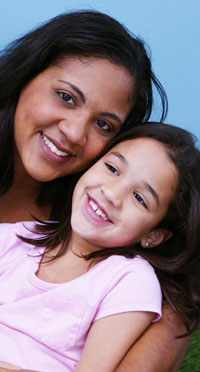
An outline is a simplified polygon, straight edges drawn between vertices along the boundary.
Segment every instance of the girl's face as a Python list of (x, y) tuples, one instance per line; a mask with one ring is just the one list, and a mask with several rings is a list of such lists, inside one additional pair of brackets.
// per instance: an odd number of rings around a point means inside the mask
[(119, 143), (114, 147), (81, 177), (75, 189), (73, 198), (71, 223), (72, 225), (73, 234), (85, 242), (88, 250), (96, 248), (121, 246), (141, 241), (161, 220), (165, 216), (170, 202), (174, 196), (177, 184), (177, 170), (166, 153), (164, 146), (159, 142), (153, 139), (147, 138), (139, 138)]
[(14, 134), (16, 146), (15, 161), (22, 165), (30, 176), (39, 181), (47, 181), (82, 170), (102, 151), (105, 146), (119, 131), (132, 107), (133, 83), (133, 79), (125, 68), (112, 63), (108, 59), (94, 58), (84, 58), (72, 57), (66, 59), (59, 64), (48, 68), (33, 79), (22, 91), (17, 105), (14, 124), (15, 128)]

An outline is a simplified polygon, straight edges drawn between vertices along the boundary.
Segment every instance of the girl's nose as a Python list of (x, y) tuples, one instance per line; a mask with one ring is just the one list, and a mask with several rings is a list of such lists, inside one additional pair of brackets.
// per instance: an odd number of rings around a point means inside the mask
[(80, 117), (82, 116), (79, 117), (75, 116), (77, 117), (70, 118), (70, 117), (66, 119), (60, 121), (58, 127), (59, 125), (59, 130), (64, 134), (68, 141), (74, 144), (75, 145), (83, 146), (86, 144), (88, 136), (89, 129), (90, 123), (89, 125), (89, 121), (86, 116)]
[(120, 208), (122, 204), (122, 200), (123, 192), (118, 183), (119, 182), (114, 183), (114, 182), (107, 185), (103, 185), (101, 189), (101, 191), (108, 202), (114, 206), (116, 208)]

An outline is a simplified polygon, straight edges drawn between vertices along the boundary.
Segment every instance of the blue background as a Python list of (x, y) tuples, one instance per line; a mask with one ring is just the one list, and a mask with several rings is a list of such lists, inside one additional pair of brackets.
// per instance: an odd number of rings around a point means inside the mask
[[(48, 19), (68, 10), (85, 9), (96, 9), (105, 12), (118, 20), (134, 33), (144, 39), (150, 47), (152, 55), (152, 65), (154, 71), (164, 86), (168, 96), (169, 102), (169, 110), (166, 122), (188, 129), (194, 133), (200, 138), (200, 121), (199, 117), (200, 99), (200, 0), (125, 0), (121, 1), (117, 0), (91, 0), (85, 1), (81, 0), (77, 1), (57, 0), (0, 0), (0, 48), (3, 48), (8, 43)], [(152, 120), (158, 119), (158, 114), (155, 104)]]

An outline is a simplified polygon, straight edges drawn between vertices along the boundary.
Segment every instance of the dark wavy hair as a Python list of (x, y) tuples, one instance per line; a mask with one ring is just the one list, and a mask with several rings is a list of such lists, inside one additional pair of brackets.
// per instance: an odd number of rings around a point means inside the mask
[[(54, 18), (11, 43), (0, 55), (0, 171), (1, 175), (0, 188), (0, 197), (8, 190), (13, 181), (13, 157), (12, 150), (14, 145), (13, 132), (13, 125), (16, 106), (22, 89), (36, 76), (50, 66), (58, 63), (68, 56), (80, 56), (105, 58), (126, 68), (133, 78), (135, 87), (133, 101), (133, 108), (122, 129), (123, 131), (134, 125), (149, 119), (152, 110), (153, 98), (152, 87), (156, 88), (161, 99), (161, 121), (166, 117), (167, 109), (167, 98), (164, 89), (152, 71), (150, 59), (144, 42), (129, 32), (126, 28), (113, 18), (97, 11), (79, 11), (62, 14)], [(65, 188), (65, 180), (56, 180), (44, 184), (43, 191), (37, 200), (40, 205), (50, 202), (53, 206), (52, 217), (56, 216), (56, 211), (60, 209), (62, 202), (59, 198)]]
[[(200, 153), (195, 144), (195, 138), (188, 132), (180, 128), (165, 124), (159, 123), (144, 123), (123, 133), (109, 144), (105, 152), (120, 142), (137, 138), (151, 138), (160, 142), (164, 145), (167, 154), (176, 167), (178, 175), (178, 182), (174, 197), (170, 204), (166, 215), (156, 228), (163, 228), (173, 232), (173, 236), (158, 247), (145, 249), (138, 244), (120, 247), (110, 248), (105, 248), (85, 256), (85, 260), (101, 260), (113, 255), (122, 255), (133, 258), (135, 255), (139, 255), (146, 259), (154, 268), (162, 287), (164, 299), (169, 303), (177, 314), (183, 321), (186, 327), (187, 332), (179, 337), (185, 336), (195, 331), (199, 325), (200, 321)], [(38, 234), (34, 239), (21, 239), (36, 246), (45, 246), (46, 250), (44, 256), (48, 259), (52, 260), (51, 251), (59, 244), (61, 244), (60, 250), (53, 259), (62, 256), (66, 251), (71, 234), (70, 217), (71, 219), (71, 203), (73, 190), (78, 179), (78, 175), (73, 175), (71, 179), (70, 187), (66, 188), (65, 199), (63, 199), (64, 210), (60, 223), (52, 222), (47, 223), (39, 221), (34, 231)]]

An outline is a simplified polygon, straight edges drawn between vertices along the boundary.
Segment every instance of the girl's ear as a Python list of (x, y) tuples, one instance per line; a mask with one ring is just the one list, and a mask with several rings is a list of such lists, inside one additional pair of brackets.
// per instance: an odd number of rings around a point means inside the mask
[(152, 231), (148, 234), (143, 237), (140, 243), (143, 248), (150, 248), (155, 247), (161, 244), (165, 241), (169, 239), (170, 239), (173, 234), (173, 233), (167, 230), (163, 229), (158, 229)]

